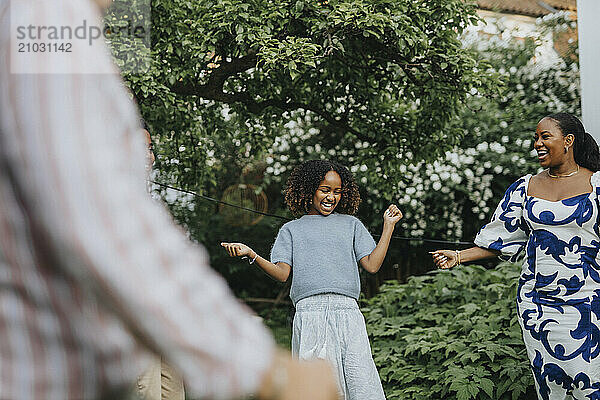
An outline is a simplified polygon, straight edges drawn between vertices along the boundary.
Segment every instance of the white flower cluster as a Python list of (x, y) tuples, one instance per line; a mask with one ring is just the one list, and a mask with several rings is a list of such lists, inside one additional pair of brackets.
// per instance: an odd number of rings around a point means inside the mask
[[(283, 174), (303, 160), (316, 157), (341, 159), (349, 168), (367, 194), (364, 200), (369, 206), (380, 208), (385, 200), (390, 198), (399, 205), (405, 215), (402, 225), (406, 230), (403, 234), (415, 237), (444, 237), (448, 239), (461, 239), (464, 232), (471, 232), (489, 219), (506, 186), (494, 184), (499, 178), (520, 176), (534, 169), (535, 158), (531, 156), (533, 134), (537, 121), (523, 121), (522, 110), (546, 110), (538, 112), (555, 112), (562, 111), (579, 113), (579, 73), (576, 62), (568, 64), (560, 58), (548, 63), (538, 56), (523, 66), (507, 64), (504, 52), (514, 51), (514, 44), (497, 34), (481, 47), (484, 51), (495, 52), (492, 56), (500, 67), (492, 69), (499, 73), (509, 82), (507, 91), (498, 99), (498, 103), (480, 113), (466, 113), (458, 123), (463, 129), (470, 145), (465, 144), (453, 151), (446, 152), (442, 160), (431, 162), (412, 162), (412, 154), (406, 149), (400, 149), (397, 154), (385, 155), (377, 153), (371, 143), (360, 141), (341, 141), (335, 144), (318, 142), (320, 132), (312, 126), (310, 116), (287, 123), (285, 133), (276, 139), (270, 156), (266, 158), (268, 181), (280, 181)], [(546, 31), (528, 33), (542, 47), (547, 36)], [(553, 16), (541, 21), (540, 25), (564, 20), (564, 16)], [(472, 91), (471, 100), (484, 101), (477, 92)], [(571, 22), (561, 22), (561, 29), (573, 27)], [(537, 115), (535, 111), (530, 111), (530, 115)], [(487, 105), (492, 103), (476, 103)]]

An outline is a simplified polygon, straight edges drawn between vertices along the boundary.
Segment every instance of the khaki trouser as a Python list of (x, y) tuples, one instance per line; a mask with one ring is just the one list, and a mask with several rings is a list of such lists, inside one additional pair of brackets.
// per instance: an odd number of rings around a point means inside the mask
[(137, 387), (139, 396), (144, 400), (185, 400), (185, 393), (182, 379), (175, 370), (159, 358), (153, 360), (151, 366), (138, 378)]

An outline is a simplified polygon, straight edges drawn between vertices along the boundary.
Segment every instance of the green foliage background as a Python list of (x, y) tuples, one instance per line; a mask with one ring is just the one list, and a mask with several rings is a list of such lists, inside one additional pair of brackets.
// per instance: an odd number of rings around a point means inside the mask
[(305, 133), (290, 141), (290, 147), (311, 146), (316, 139), (325, 154), (339, 146), (354, 149), (356, 143), (368, 144), (344, 163), (377, 163), (391, 173), (407, 162), (405, 154), (419, 160), (432, 160), (459, 142), (464, 131), (448, 123), (460, 109), (470, 91), (497, 93), (498, 74), (491, 71), (487, 62), (461, 43), (460, 34), (477, 19), (473, 2), (461, 0), (331, 0), (327, 2), (296, 0), (274, 2), (269, 0), (152, 0), (152, 60), (150, 69), (144, 75), (124, 74), (158, 142), (156, 147), (164, 157), (159, 157), (157, 167), (170, 182), (203, 192), (216, 187), (223, 174), (254, 161), (266, 159), (283, 144), (275, 142), (298, 124)]
[[(329, 157), (349, 166), (369, 165), (368, 174), (358, 173), (359, 179), (370, 177), (369, 187), (386, 192), (385, 199), (394, 200), (397, 183), (372, 173), (378, 167), (395, 174), (412, 159), (432, 160), (457, 144), (465, 131), (449, 124), (471, 92), (497, 93), (497, 75), (477, 52), (463, 46), (459, 35), (477, 19), (473, 2), (461, 0), (426, 1), (420, 0), (333, 0), (326, 2), (297, 0), (274, 2), (267, 0), (152, 0), (151, 63), (144, 75), (125, 71), (124, 77), (150, 127), (157, 157), (154, 180), (218, 198), (228, 186), (242, 182), (256, 184), (269, 196), (270, 212), (290, 217), (282, 203), (281, 192), (290, 167), (305, 159)], [(155, 188), (168, 204), (175, 218), (188, 229), (191, 238), (207, 246), (212, 262), (239, 295), (268, 297), (281, 288), (238, 260), (228, 259), (217, 243), (240, 239), (266, 256), (282, 220), (265, 220), (249, 228), (232, 229), (224, 224), (215, 204)], [(370, 205), (361, 210), (361, 219), (377, 233), (383, 209), (371, 209)], [(116, 53), (121, 54), (128, 49), (115, 42)], [(363, 198), (372, 197), (363, 181)]]
[[(358, 215), (374, 234), (379, 232), (382, 212), (391, 201), (398, 204), (406, 216), (396, 229), (396, 235), (470, 241), (497, 204), (507, 186), (519, 177), (538, 170), (530, 141), (538, 121), (547, 114), (564, 111), (580, 114), (579, 74), (576, 53), (547, 62), (539, 60), (549, 38), (574, 26), (566, 14), (556, 14), (539, 21), (538, 30), (523, 40), (514, 40), (498, 20), (498, 34), (483, 41), (479, 35), (469, 41), (468, 26), (478, 21), (473, 2), (458, 0), (333, 0), (327, 2), (296, 0), (152, 0), (152, 41), (148, 71), (143, 74), (125, 73), (124, 77), (151, 128), (157, 157), (153, 179), (217, 198), (230, 186), (241, 182), (255, 184), (268, 195), (270, 212), (290, 218), (281, 196), (286, 177), (294, 166), (307, 159), (330, 158), (348, 166), (359, 180), (364, 201)], [(411, 278), (406, 284), (391, 282), (380, 288), (380, 294), (367, 301), (364, 309), (376, 361), (389, 399), (535, 399), (532, 379), (515, 312), (515, 293), (519, 266), (504, 263), (491, 271), (477, 265)], [(220, 241), (242, 241), (266, 257), (282, 220), (266, 218), (254, 226), (232, 228), (225, 224), (216, 203), (155, 187), (189, 235), (208, 249), (213, 267), (223, 274), (238, 297), (275, 297), (284, 287), (243, 261), (229, 258), (219, 245)], [(393, 242), (383, 270), (416, 253), (420, 274), (433, 267), (420, 242)], [(282, 344), (289, 343), (289, 308), (256, 307)], [(120, 55), (128, 50), (115, 42)]]
[(388, 399), (418, 400), (447, 399), (536, 399), (533, 380), (516, 313), (516, 294), (520, 265), (505, 263), (492, 270), (477, 266), (462, 266), (446, 271), (433, 272), (423, 276), (410, 278), (407, 284), (390, 282), (383, 286), (379, 295), (367, 301), (363, 311), (365, 315), (375, 360)]
[[(397, 203), (405, 215), (394, 233), (399, 236), (471, 241), (479, 228), (491, 214), (506, 188), (521, 175), (538, 171), (530, 142), (538, 120), (550, 113), (560, 111), (580, 112), (579, 73), (576, 58), (557, 58), (549, 63), (541, 63), (538, 56), (549, 36), (572, 27), (565, 15), (558, 14), (540, 21), (538, 31), (525, 40), (501, 39), (503, 33), (510, 38), (499, 22), (499, 36), (488, 40), (463, 38), (464, 44), (475, 59), (486, 59), (492, 75), (500, 75), (505, 83), (499, 96), (473, 89), (464, 99), (465, 106), (447, 122), (453, 132), (460, 131), (461, 144), (443, 151), (442, 158), (426, 161), (410, 156), (410, 149), (400, 158), (377, 153), (371, 142), (353, 139), (350, 132), (347, 140), (340, 139), (339, 132), (310, 112), (288, 112), (272, 118), (263, 116), (249, 119), (236, 108), (224, 103), (176, 94), (169, 88), (157, 95), (144, 95), (143, 87), (154, 80), (145, 75), (127, 77), (141, 103), (143, 116), (150, 121), (157, 155), (156, 180), (219, 198), (228, 186), (242, 182), (256, 184), (269, 198), (269, 212), (291, 218), (285, 207), (281, 194), (288, 174), (295, 165), (306, 159), (327, 158), (338, 160), (349, 167), (358, 179), (363, 200), (358, 216), (375, 235), (381, 231), (381, 213), (391, 201)], [(264, 218), (259, 224), (244, 228), (233, 228), (225, 224), (215, 204), (158, 189), (178, 221), (186, 226), (193, 238), (208, 247), (213, 266), (225, 275), (235, 292), (242, 296), (267, 297), (276, 295), (282, 287), (245, 263), (227, 257), (219, 246), (220, 241), (243, 241), (266, 256), (283, 220)], [(388, 279), (395, 275), (394, 265), (414, 255), (414, 268), (397, 274), (421, 273), (433, 267), (425, 252), (433, 247), (424, 247), (422, 242), (405, 242), (394, 240), (382, 272)], [(426, 138), (428, 134), (416, 125), (407, 134)], [(174, 103), (162, 103), (173, 95)]]
[[(575, 27), (565, 14), (555, 14), (540, 20), (536, 31), (523, 40), (513, 38), (510, 31), (502, 26), (502, 21), (497, 22), (498, 35), (484, 40), (477, 33), (465, 38), (465, 45), (477, 52), (479, 58), (486, 59), (492, 72), (500, 75), (503, 82), (502, 91), (498, 96), (474, 91), (468, 95), (464, 107), (449, 122), (449, 128), (461, 130), (460, 144), (444, 152), (440, 158), (432, 160), (420, 160), (409, 152), (402, 154), (396, 169), (389, 168), (378, 154), (364, 161), (359, 154), (371, 152), (370, 143), (357, 141), (351, 147), (337, 141), (331, 149), (322, 144), (321, 137), (302, 120), (276, 138), (267, 170), (267, 180), (282, 182), (287, 172), (302, 159), (325, 157), (338, 159), (350, 167), (365, 190), (362, 219), (371, 227), (378, 226), (380, 212), (391, 202), (397, 202), (405, 215), (402, 224), (404, 236), (471, 241), (478, 229), (491, 215), (507, 187), (522, 175), (538, 172), (539, 166), (532, 152), (532, 140), (538, 120), (549, 114), (563, 111), (581, 115), (579, 75), (576, 53), (544, 61), (539, 53), (554, 51), (548, 48), (548, 42), (553, 35)], [(429, 133), (416, 128), (411, 134), (426, 137)]]

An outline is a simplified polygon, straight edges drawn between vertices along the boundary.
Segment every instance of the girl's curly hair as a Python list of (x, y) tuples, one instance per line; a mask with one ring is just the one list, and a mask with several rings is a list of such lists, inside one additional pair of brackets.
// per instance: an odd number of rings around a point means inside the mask
[(285, 190), (285, 201), (292, 213), (296, 215), (301, 215), (309, 212), (312, 205), (313, 197), (319, 185), (324, 179), (327, 172), (334, 171), (338, 173), (342, 181), (342, 195), (340, 201), (335, 210), (340, 213), (352, 215), (356, 213), (360, 204), (361, 200), (358, 187), (350, 171), (345, 167), (337, 162), (326, 160), (310, 160), (301, 164), (294, 169), (287, 180), (287, 186)]

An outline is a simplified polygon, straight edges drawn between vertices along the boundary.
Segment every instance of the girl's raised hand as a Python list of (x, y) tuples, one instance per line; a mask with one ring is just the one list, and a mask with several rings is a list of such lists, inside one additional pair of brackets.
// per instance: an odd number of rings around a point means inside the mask
[(432, 256), (433, 260), (437, 267), (443, 269), (448, 269), (454, 267), (457, 263), (457, 255), (456, 251), (450, 250), (438, 250), (429, 253), (433, 255)]
[(402, 212), (399, 209), (396, 205), (392, 204), (388, 207), (384, 213), (384, 223), (395, 225), (403, 216)]
[(220, 245), (226, 249), (230, 256), (235, 257), (240, 257), (247, 256), (249, 257), (253, 251), (250, 247), (242, 243), (230, 243), (222, 242)]

